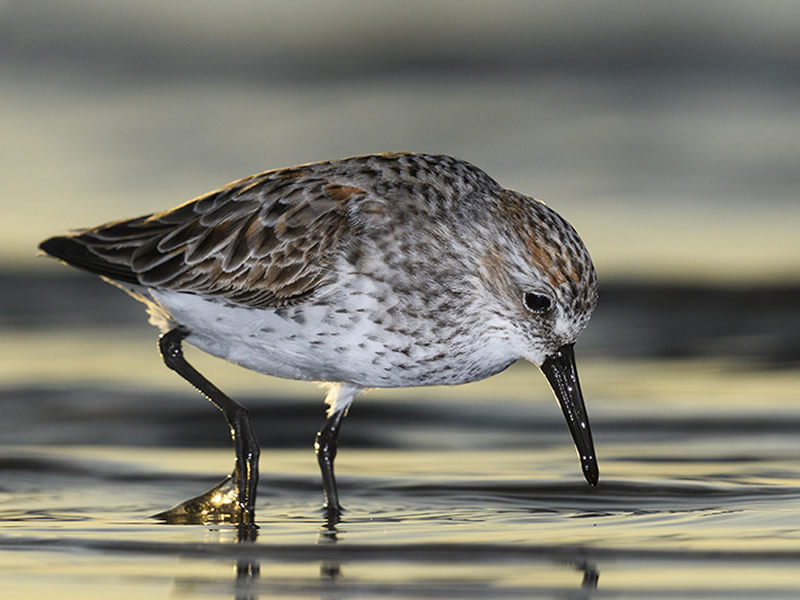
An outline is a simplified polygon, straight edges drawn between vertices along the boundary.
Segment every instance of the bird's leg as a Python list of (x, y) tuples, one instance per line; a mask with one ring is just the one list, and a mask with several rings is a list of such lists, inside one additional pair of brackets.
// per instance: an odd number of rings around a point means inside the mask
[(334, 473), (334, 461), (337, 451), (337, 439), (341, 423), (347, 410), (339, 410), (328, 417), (323, 426), (317, 434), (315, 440), (315, 449), (322, 476), (325, 501), (324, 508), (327, 514), (328, 525), (332, 526), (338, 523), (342, 510), (339, 500)]
[(156, 516), (171, 522), (199, 522), (227, 520), (232, 519), (241, 525), (252, 526), (254, 521), (254, 511), (258, 479), (259, 445), (249, 419), (248, 411), (221, 391), (189, 364), (184, 358), (181, 345), (183, 339), (189, 334), (188, 330), (178, 327), (160, 336), (159, 347), (165, 364), (194, 386), (223, 413), (230, 429), (236, 455), (235, 466), (231, 475), (209, 491)]

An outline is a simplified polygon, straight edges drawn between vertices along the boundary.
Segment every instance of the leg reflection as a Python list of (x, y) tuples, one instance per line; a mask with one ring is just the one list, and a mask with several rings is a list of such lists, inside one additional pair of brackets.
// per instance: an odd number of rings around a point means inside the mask
[(588, 599), (594, 596), (594, 592), (597, 592), (599, 577), (599, 571), (594, 563), (588, 560), (580, 560), (575, 562), (574, 566), (578, 571), (582, 571), (583, 575), (581, 586), (581, 594), (577, 597)]
[[(325, 598), (329, 597), (334, 598), (338, 598), (336, 583), (341, 576), (341, 562), (334, 560), (323, 560), (320, 565), (320, 579), (324, 587), (325, 593), (320, 597)], [(328, 519), (318, 535), (318, 544), (336, 544), (338, 540), (338, 532), (334, 524)]]
[(247, 552), (247, 545), (255, 543), (258, 535), (258, 528), (242, 524), (237, 527), (237, 542), (241, 547), (242, 552), (237, 560), (236, 565), (235, 600), (255, 600), (259, 597), (257, 586), (260, 575), (260, 563), (251, 553)]

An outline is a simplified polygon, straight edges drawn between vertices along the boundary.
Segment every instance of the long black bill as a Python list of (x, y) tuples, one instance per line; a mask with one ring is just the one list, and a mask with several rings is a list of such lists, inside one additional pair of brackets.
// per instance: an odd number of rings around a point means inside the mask
[(593, 486), (597, 484), (599, 475), (590, 426), (579, 382), (572, 344), (567, 344), (558, 349), (554, 354), (546, 358), (540, 368), (548, 380), (562, 409), (577, 450), (583, 473), (588, 483)]

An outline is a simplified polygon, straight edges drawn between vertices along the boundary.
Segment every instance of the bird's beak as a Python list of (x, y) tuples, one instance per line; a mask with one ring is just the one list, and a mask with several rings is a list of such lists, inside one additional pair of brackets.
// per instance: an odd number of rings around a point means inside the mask
[(558, 349), (555, 353), (547, 357), (540, 368), (548, 380), (562, 409), (577, 450), (583, 473), (588, 483), (593, 486), (597, 484), (599, 475), (590, 426), (579, 382), (572, 344), (566, 344)]

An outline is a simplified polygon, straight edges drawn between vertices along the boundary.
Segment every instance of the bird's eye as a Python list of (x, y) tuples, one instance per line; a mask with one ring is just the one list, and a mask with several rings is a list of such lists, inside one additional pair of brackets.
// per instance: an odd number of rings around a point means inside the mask
[(549, 310), (551, 306), (551, 301), (549, 297), (545, 295), (531, 292), (526, 292), (523, 296), (523, 302), (527, 309), (535, 313), (542, 313)]

